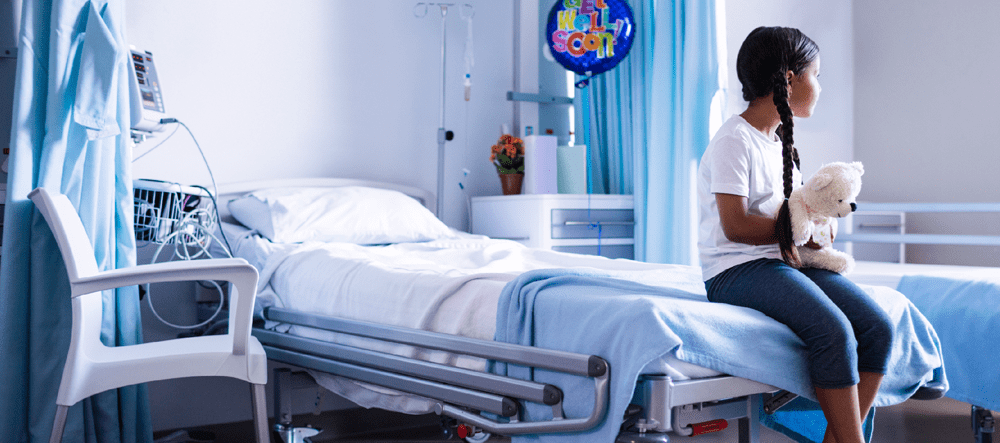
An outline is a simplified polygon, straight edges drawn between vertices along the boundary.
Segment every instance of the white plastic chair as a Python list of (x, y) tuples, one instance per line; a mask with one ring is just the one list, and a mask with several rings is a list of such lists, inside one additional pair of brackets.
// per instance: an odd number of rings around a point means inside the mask
[[(87, 397), (108, 390), (151, 381), (198, 376), (226, 376), (246, 381), (252, 384), (252, 401), (256, 438), (259, 443), (269, 442), (264, 388), (267, 381), (267, 362), (265, 352), (257, 339), (250, 335), (252, 315), (258, 274), (255, 268), (242, 259), (213, 259), (157, 263), (102, 272), (98, 269), (93, 248), (76, 211), (69, 199), (64, 195), (37, 188), (28, 195), (45, 218), (54, 235), (65, 262), (71, 288), (73, 321), (71, 341), (57, 397), (57, 409), (50, 442), (61, 442), (69, 407)], [(175, 339), (121, 347), (107, 347), (100, 340), (102, 309), (101, 291), (145, 283), (210, 280), (231, 282), (229, 334)]]

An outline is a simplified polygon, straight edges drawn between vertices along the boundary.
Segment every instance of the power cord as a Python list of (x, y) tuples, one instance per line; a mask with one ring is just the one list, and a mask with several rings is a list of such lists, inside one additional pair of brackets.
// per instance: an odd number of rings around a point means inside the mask
[[(211, 316), (206, 320), (198, 324), (185, 326), (172, 323), (160, 316), (153, 305), (152, 294), (149, 284), (145, 284), (146, 297), (151, 313), (159, 320), (163, 323), (171, 327), (179, 329), (196, 329), (210, 324), (222, 311), (225, 304), (224, 291), (218, 283), (211, 280), (207, 281), (216, 288), (219, 294), (219, 305)], [(199, 223), (190, 222), (186, 216), (180, 225), (181, 229), (177, 229), (169, 235), (157, 249), (152, 257), (151, 262), (156, 263), (159, 256), (165, 246), (171, 243), (174, 237), (187, 234), (185, 227), (190, 226), (204, 231), (204, 233), (219, 242), (218, 238)], [(195, 241), (193, 243), (202, 249), (196, 255), (192, 257), (188, 251), (189, 243), (182, 243), (184, 252), (183, 256), (178, 255), (178, 245), (175, 243), (175, 255), (183, 259), (189, 259), (205, 254), (208, 258), (212, 258), (211, 254), (202, 242)], [(229, 257), (233, 257), (228, 250), (226, 252)]]
[[(199, 152), (211, 180), (213, 189), (213, 193), (204, 187), (199, 185), (192, 185), (203, 190), (204, 190), (212, 200), (217, 220), (221, 221), (221, 217), (218, 210), (218, 204), (216, 197), (218, 191), (215, 179), (209, 163), (195, 136), (188, 126), (183, 122), (175, 118), (164, 118), (160, 120), (160, 124), (166, 124), (175, 123), (183, 127), (187, 131)], [(140, 159), (159, 147), (165, 142), (172, 137), (177, 130), (176, 125), (174, 130), (162, 141), (139, 156), (133, 159), (133, 163)], [(231, 246), (229, 243), (224, 231), (220, 226), (219, 231), (227, 250), (231, 252)]]
[[(201, 189), (211, 198), (216, 219), (219, 224), (219, 232), (222, 237), (222, 241), (197, 221), (192, 221), (193, 212), (186, 214), (177, 229), (167, 237), (157, 249), (152, 259), (155, 263), (165, 245), (171, 242), (175, 236), (186, 234), (186, 227), (190, 226), (213, 238), (217, 243), (225, 245), (224, 252), (232, 258), (231, 247), (221, 226), (221, 217), (219, 213), (216, 196), (218, 192), (215, 178), (208, 161), (194, 134), (186, 124), (174, 118), (165, 118), (160, 120), (161, 124), (175, 123), (183, 127), (191, 137), (202, 159), (210, 178), (214, 193), (199, 185), (192, 186)], [(210, 324), (221, 312), (224, 305), (224, 292), (219, 284), (214, 281), (208, 281), (219, 293), (219, 306), (208, 319), (195, 325), (186, 326), (173, 324), (160, 316), (153, 306), (151, 289), (146, 285), (147, 300), (152, 314), (163, 323), (169, 326), (180, 329), (196, 329)], [(195, 258), (204, 254), (211, 259), (211, 254), (203, 244), (195, 239), (194, 243), (202, 249), (193, 256), (190, 255), (188, 242), (183, 243), (183, 256), (179, 256), (179, 245), (175, 245), (175, 256), (184, 259)], [(155, 146), (133, 160), (135, 162), (156, 149), (173, 136), (177, 129), (176, 126), (173, 131), (163, 140)], [(217, 324), (208, 328), (213, 329)]]

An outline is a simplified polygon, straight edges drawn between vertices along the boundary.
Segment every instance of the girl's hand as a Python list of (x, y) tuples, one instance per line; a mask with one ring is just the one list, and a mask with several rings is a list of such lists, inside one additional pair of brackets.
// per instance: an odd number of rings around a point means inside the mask
[[(808, 242), (803, 246), (813, 249), (821, 249), (823, 246), (815, 242), (811, 236)], [(831, 231), (830, 238), (830, 244), (832, 245), (833, 241), (835, 237), (835, 232)]]

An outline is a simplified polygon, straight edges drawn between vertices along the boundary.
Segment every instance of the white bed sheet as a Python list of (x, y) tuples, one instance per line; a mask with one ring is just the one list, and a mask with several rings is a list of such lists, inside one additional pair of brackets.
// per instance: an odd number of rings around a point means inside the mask
[[(515, 242), (456, 232), (456, 238), (420, 243), (407, 243), (382, 246), (362, 246), (344, 243), (275, 244), (240, 227), (224, 225), (234, 256), (245, 258), (260, 271), (258, 306), (274, 305), (296, 310), (446, 333), (487, 340), (494, 339), (497, 301), (503, 287), (518, 275), (528, 270), (550, 268), (583, 268), (624, 271), (638, 281), (669, 285), (704, 295), (700, 269), (696, 267), (653, 264), (529, 248)], [(434, 403), (422, 398), (364, 384), (318, 372), (310, 371), (322, 386), (363, 406), (420, 414), (432, 411)], [(479, 370), (485, 368), (485, 361), (477, 358), (423, 350), (302, 327), (270, 325), (293, 334)], [(678, 360), (670, 355), (649, 364), (643, 372), (649, 374), (665, 374), (677, 380), (717, 376), (719, 372)]]

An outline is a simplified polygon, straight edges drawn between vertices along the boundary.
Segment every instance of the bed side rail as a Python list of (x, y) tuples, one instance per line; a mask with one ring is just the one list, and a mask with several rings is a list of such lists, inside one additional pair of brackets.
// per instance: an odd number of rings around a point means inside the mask
[[(555, 386), (459, 368), (411, 358), (258, 329), (254, 333), (272, 359), (430, 398), (437, 401), (436, 412), (465, 422), (495, 434), (510, 435), (583, 431), (594, 427), (605, 418), (609, 399), (609, 368), (607, 362), (599, 357), (484, 340), (381, 324), (339, 318), (272, 307), (265, 309), (264, 315), (267, 320), (303, 326), (433, 350), (466, 355), (587, 377), (594, 379), (594, 406), (589, 416), (581, 418), (566, 418), (563, 413), (561, 390)], [(518, 419), (521, 400), (552, 406), (554, 420), (524, 423)], [(506, 422), (491, 419), (480, 415), (481, 410), (509, 418)]]
[[(886, 233), (849, 233), (843, 232), (837, 234), (836, 242), (885, 243), (918, 244), (951, 245), (1000, 246), (1000, 235), (938, 234)], [(1000, 213), (1000, 203), (866, 203), (859, 203), (858, 213), (873, 212), (931, 213)]]
[[(376, 367), (389, 370), (395, 373), (472, 389), (479, 389), (498, 395), (512, 395), (517, 398), (552, 406), (562, 400), (562, 392), (555, 386), (512, 378), (390, 354), (344, 345), (265, 330), (259, 330), (254, 333), (262, 344), (279, 349), (294, 349), (309, 350), (304, 353), (322, 356), (335, 355), (340, 362), (356, 365)], [(512, 412), (490, 411), (505, 416), (511, 416)]]
[(602, 358), (572, 353), (477, 339), (414, 329), (300, 312), (280, 308), (270, 307), (265, 310), (265, 318), (272, 321), (288, 323), (363, 337), (443, 351), (569, 373), (582, 376), (597, 377), (607, 372), (608, 365)]

